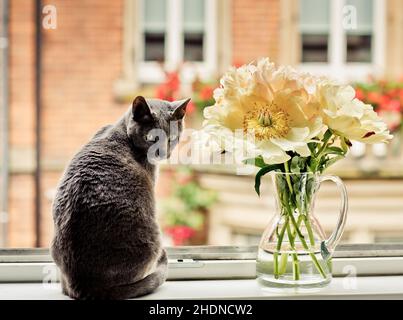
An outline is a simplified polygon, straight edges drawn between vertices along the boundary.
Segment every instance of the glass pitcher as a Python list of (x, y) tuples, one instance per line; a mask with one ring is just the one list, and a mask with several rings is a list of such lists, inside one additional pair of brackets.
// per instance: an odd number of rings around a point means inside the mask
[[(260, 283), (266, 286), (277, 287), (319, 287), (328, 284), (331, 280), (331, 256), (342, 235), (346, 221), (348, 205), (347, 192), (345, 186), (339, 177), (330, 175), (323, 176), (313, 173), (285, 173), (277, 172), (272, 174), (276, 204), (276, 214), (265, 230), (260, 241), (257, 262), (257, 276)], [(339, 219), (336, 228), (329, 238), (327, 238), (314, 214), (315, 199), (321, 183), (326, 180), (330, 180), (336, 183), (341, 193), (341, 206)]]

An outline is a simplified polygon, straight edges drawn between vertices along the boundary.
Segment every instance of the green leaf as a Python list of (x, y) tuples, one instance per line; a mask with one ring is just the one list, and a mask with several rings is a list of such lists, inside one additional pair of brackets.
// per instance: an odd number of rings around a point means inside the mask
[(260, 196), (260, 192), (261, 178), (266, 174), (274, 170), (281, 169), (281, 165), (277, 164), (273, 164), (275, 165), (269, 165), (262, 168), (257, 172), (255, 179), (255, 189), (256, 193)]
[(296, 156), (294, 156), (291, 161), (291, 165), (290, 168), (291, 172), (296, 173), (300, 173), (301, 169), (300, 171), (299, 161), (300, 157)]
[(263, 168), (267, 166), (267, 164), (266, 164), (261, 156), (259, 156), (259, 157), (247, 159), (242, 162), (245, 164), (252, 165), (261, 168)]
[(324, 170), (332, 165), (338, 161), (345, 158), (343, 155), (339, 155), (341, 156), (338, 156), (328, 159), (324, 164), (323, 170), (321, 171), (325, 171)]
[(306, 171), (305, 168), (307, 159), (302, 157), (296, 156), (294, 156), (291, 161), (290, 171), (293, 173), (298, 173)]
[(310, 142), (309, 144), (308, 142), (308, 147), (312, 155), (314, 153), (318, 144), (318, 142)]
[(345, 154), (344, 150), (338, 147), (330, 146), (332, 147), (327, 147), (323, 153), (324, 155), (328, 154), (343, 155)]
[(327, 142), (331, 137), (333, 133), (332, 132), (329, 128), (325, 133), (323, 138), (322, 141), (326, 141)]

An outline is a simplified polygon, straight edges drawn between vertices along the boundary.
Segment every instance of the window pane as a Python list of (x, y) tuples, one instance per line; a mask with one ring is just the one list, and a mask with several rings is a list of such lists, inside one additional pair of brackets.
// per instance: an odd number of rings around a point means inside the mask
[(185, 33), (184, 36), (184, 60), (187, 61), (203, 61), (203, 42), (204, 34), (202, 33)]
[(144, 7), (144, 27), (146, 31), (153, 32), (165, 32), (166, 22), (166, 0), (147, 0), (143, 1)]
[(184, 15), (183, 13), (184, 20), (184, 61), (202, 61), (203, 59), (204, 36), (205, 20), (205, 0), (184, 0)]
[(348, 33), (361, 34), (371, 34), (373, 29), (373, 0), (347, 0), (346, 5), (352, 6), (355, 10), (357, 18), (357, 28), (352, 29), (348, 30)]
[(303, 34), (321, 34), (328, 33), (330, 28), (330, 0), (300, 0), (300, 29)]
[(306, 35), (302, 35), (302, 62), (328, 62), (328, 35), (305, 34)]
[(328, 62), (328, 47), (330, 24), (330, 0), (300, 0), (300, 25), (302, 53), (302, 62)]
[(356, 18), (357, 25), (346, 31), (347, 43), (347, 62), (361, 62), (370, 63), (372, 60), (372, 55), (373, 11), (373, 0), (347, 0), (346, 4), (352, 6), (354, 10), (348, 12), (353, 15), (356, 14)]
[(363, 62), (370, 63), (372, 60), (372, 49), (371, 51), (372, 43), (372, 35), (347, 35), (347, 62)]
[(158, 33), (146, 32), (144, 36), (145, 36), (145, 48), (144, 57), (145, 61), (164, 61), (165, 38), (165, 34), (163, 33)]
[(164, 61), (165, 42), (166, 16), (166, 0), (148, 0), (143, 2), (144, 6), (144, 52), (144, 60), (149, 61)]

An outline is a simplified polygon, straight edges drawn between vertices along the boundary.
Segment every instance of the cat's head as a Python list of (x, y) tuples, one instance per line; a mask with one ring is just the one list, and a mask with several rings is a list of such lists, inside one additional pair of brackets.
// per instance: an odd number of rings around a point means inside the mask
[(141, 96), (137, 96), (132, 103), (127, 130), (128, 135), (135, 147), (148, 153), (149, 159), (159, 160), (168, 158), (174, 148), (178, 143), (183, 127), (183, 119), (185, 115), (186, 109), (190, 99), (175, 101), (171, 102), (163, 100), (153, 99), (146, 99)]

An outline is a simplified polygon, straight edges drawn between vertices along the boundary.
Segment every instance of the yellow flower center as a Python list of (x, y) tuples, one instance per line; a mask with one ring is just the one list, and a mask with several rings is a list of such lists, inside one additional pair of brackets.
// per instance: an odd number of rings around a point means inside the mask
[(288, 117), (287, 113), (281, 110), (273, 103), (270, 105), (255, 106), (255, 108), (247, 113), (244, 117), (243, 125), (243, 129), (245, 133), (251, 131), (255, 135), (256, 139), (261, 140), (266, 140), (272, 138), (279, 138), (283, 137), (287, 135), (290, 129), (288, 122)]

